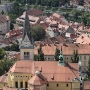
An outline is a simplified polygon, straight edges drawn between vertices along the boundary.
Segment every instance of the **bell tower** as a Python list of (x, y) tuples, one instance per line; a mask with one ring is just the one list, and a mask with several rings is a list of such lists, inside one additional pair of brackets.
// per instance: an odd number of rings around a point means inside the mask
[(31, 35), (30, 24), (28, 14), (28, 8), (27, 10), (28, 5), (26, 3), (26, 11), (24, 24), (24, 28), (23, 32), (22, 41), (20, 47), (20, 59), (23, 60), (34, 60), (34, 41), (32, 36)]

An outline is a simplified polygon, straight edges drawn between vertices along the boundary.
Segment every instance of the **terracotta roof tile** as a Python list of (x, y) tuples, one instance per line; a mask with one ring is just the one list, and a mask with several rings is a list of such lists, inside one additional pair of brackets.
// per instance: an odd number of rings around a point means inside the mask
[[(48, 81), (53, 81), (52, 77), (53, 79), (54, 77), (54, 81), (59, 82), (57, 81), (61, 82), (64, 81), (62, 82), (67, 82), (65, 81), (70, 82), (71, 82), (71, 80), (75, 78), (79, 78), (78, 68), (78, 64), (74, 63), (70, 63), (65, 65), (66, 66), (58, 66), (58, 62), (56, 61), (43, 61), (45, 62), (41, 61), (34, 61), (36, 62), (32, 61), (28, 61), (22, 60), (21, 61), (17, 61), (10, 70), (9, 72), (16, 73), (27, 73), (34, 74), (36, 70), (37, 71), (38, 70), (39, 71), (40, 70), (42, 74), (43, 76), (44, 74), (44, 76), (47, 80)], [(41, 66), (41, 71), (40, 69)]]
[(41, 85), (46, 83), (47, 82), (45, 78), (44, 78), (39, 75), (43, 75), (40, 73), (39, 74), (32, 77), (28, 82), (29, 84), (36, 85)]
[[(55, 55), (55, 51), (57, 46), (60, 50), (61, 45), (62, 46), (63, 54), (66, 55), (72, 55), (74, 50), (78, 50), (79, 55), (80, 54), (85, 54), (83, 55), (88, 54), (90, 54), (89, 48), (90, 50), (90, 45), (88, 44), (68, 44), (62, 43), (64, 44), (57, 44), (53, 45), (55, 44), (49, 44), (51, 45), (45, 44), (47, 45), (42, 46), (42, 48), (44, 55)], [(36, 46), (34, 50), (34, 54), (38, 54), (37, 50), (39, 47), (40, 46)]]
[(34, 10), (28, 10), (28, 15), (33, 15), (31, 16), (35, 15), (35, 16), (43, 14), (43, 11), (36, 9)]
[(0, 82), (5, 83), (7, 83), (7, 78), (8, 74), (5, 74), (0, 77)]

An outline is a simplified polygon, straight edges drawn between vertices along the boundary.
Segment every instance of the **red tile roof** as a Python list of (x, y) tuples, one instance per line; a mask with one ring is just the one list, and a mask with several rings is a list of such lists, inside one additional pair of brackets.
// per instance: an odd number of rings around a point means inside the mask
[(36, 85), (41, 85), (46, 83), (47, 82), (45, 78), (44, 79), (44, 75), (43, 77), (41, 73), (40, 72), (37, 76), (37, 74), (31, 78), (28, 82), (29, 84)]
[[(56, 82), (70, 82), (75, 78), (79, 78), (78, 68), (78, 64), (76, 63), (69, 63), (64, 66), (59, 66), (57, 61), (43, 61), (45, 62), (41, 61), (32, 61), (20, 60), (22, 61), (17, 61), (10, 70), (9, 72), (16, 73), (25, 73), (34, 74), (37, 70), (42, 72), (42, 75), (48, 80), (46, 81), (53, 82), (53, 81)], [(34, 78), (36, 78), (35, 76)]]
[(34, 10), (28, 10), (28, 15), (33, 15), (31, 16), (35, 15), (35, 16), (43, 14), (43, 11), (36, 9)]
[(7, 83), (7, 78), (8, 74), (7, 73), (3, 75), (0, 77), (0, 82), (5, 83)]
[[(42, 48), (44, 55), (53, 55), (54, 57), (56, 48), (57, 46), (60, 50), (61, 45), (62, 46), (63, 54), (66, 55), (72, 55), (74, 51), (74, 50), (78, 50), (78, 54), (85, 55), (89, 55), (90, 53), (89, 48), (90, 50), (90, 44), (68, 44), (65, 43), (61, 44), (47, 44), (42, 46)], [(38, 54), (37, 49), (39, 48), (39, 44), (38, 46), (36, 46), (34, 50), (34, 54)]]

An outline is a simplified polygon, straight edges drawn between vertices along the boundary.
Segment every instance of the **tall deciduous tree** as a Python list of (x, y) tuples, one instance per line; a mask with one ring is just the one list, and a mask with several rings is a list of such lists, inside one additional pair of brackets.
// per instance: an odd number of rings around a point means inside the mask
[(78, 63), (79, 59), (78, 52), (78, 50), (74, 50), (74, 52), (72, 56), (71, 55), (71, 59), (72, 63)]
[(34, 38), (35, 41), (38, 41), (45, 38), (46, 33), (44, 28), (42, 26), (38, 25), (31, 28), (31, 30), (32, 34), (31, 32), (33, 38)]
[(5, 14), (3, 10), (2, 9), (1, 13), (3, 16)]
[(44, 61), (44, 54), (42, 50), (42, 47), (41, 44), (38, 50), (38, 60), (40, 61)]
[(6, 54), (6, 53), (4, 49), (0, 48), (0, 59), (3, 59)]
[(55, 56), (54, 56), (56, 61), (59, 61), (59, 57), (60, 51), (56, 46)]

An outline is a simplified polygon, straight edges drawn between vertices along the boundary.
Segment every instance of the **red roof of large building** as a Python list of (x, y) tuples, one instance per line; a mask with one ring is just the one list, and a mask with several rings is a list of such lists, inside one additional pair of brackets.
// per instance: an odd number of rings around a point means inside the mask
[[(46, 81), (53, 82), (70, 82), (75, 78), (79, 78), (78, 68), (78, 64), (76, 63), (66, 63), (65, 66), (59, 66), (57, 61), (38, 61), (24, 60), (19, 60), (21, 61), (17, 61), (9, 71), (9, 72), (14, 73), (24, 73), (33, 74), (33, 76), (36, 70), (37, 72), (37, 70), (41, 72), (43, 76), (48, 80)], [(35, 76), (34, 78), (36, 78)]]

